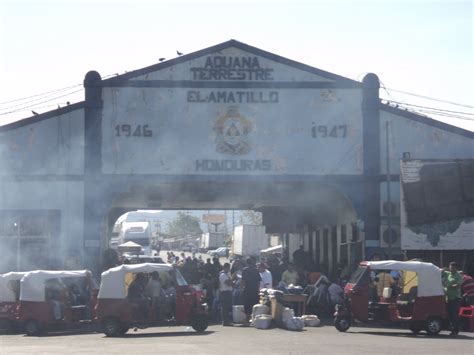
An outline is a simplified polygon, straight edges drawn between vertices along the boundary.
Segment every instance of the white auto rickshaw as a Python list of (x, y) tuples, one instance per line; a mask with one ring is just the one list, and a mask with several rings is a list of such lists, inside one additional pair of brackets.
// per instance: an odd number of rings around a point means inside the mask
[[(345, 287), (345, 303), (336, 307), (335, 318), (335, 328), (344, 333), (349, 329), (354, 319), (362, 322), (392, 325), (409, 328), (415, 335), (424, 329), (430, 335), (438, 334), (447, 322), (447, 316), (444, 291), (442, 283), (441, 269), (430, 263), (415, 261), (388, 261), (363, 261), (352, 275), (350, 280)], [(397, 287), (384, 287), (382, 294), (376, 293), (377, 282), (380, 282), (379, 276), (382, 271), (386, 272), (393, 271), (402, 272)]]
[[(207, 305), (202, 303), (202, 293), (196, 290), (189, 285), (177, 269), (168, 264), (142, 263), (144, 264), (126, 264), (112, 268), (102, 273), (101, 282), (97, 303), (97, 320), (101, 323), (104, 334), (110, 337), (122, 336), (131, 328), (145, 328), (151, 326), (177, 324), (190, 324), (197, 332), (202, 332), (208, 327)], [(151, 277), (159, 278), (163, 294), (155, 302), (144, 293)], [(132, 288), (134, 294), (132, 298)]]
[(17, 328), (18, 328), (18, 317), (17, 308), (19, 303), (20, 289), (20, 280), (27, 272), (10, 272), (5, 274), (0, 275), (0, 334), (7, 333)]
[(37, 270), (26, 273), (20, 281), (20, 296), (18, 310), (18, 318), (27, 335), (37, 335), (48, 330), (63, 330), (80, 326), (88, 326), (93, 322), (94, 316), (93, 312), (95, 307), (97, 292), (97, 286), (92, 277), (91, 272), (87, 270), (67, 271), (55, 271)]

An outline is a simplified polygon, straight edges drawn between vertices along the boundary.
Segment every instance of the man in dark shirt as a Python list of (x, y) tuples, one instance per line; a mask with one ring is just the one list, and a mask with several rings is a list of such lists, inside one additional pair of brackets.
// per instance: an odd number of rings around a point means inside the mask
[(145, 290), (147, 282), (145, 275), (142, 273), (138, 273), (135, 278), (129, 286), (128, 293), (127, 297), (132, 304), (136, 304), (138, 309), (139, 309), (140, 315), (144, 320), (147, 318), (148, 312), (148, 302), (145, 294)]
[(242, 272), (242, 296), (244, 305), (244, 309), (247, 317), (247, 322), (249, 322), (252, 311), (253, 306), (259, 302), (259, 287), (261, 279), (260, 274), (255, 265), (255, 260), (252, 258), (248, 258), (246, 262), (247, 267), (244, 268)]

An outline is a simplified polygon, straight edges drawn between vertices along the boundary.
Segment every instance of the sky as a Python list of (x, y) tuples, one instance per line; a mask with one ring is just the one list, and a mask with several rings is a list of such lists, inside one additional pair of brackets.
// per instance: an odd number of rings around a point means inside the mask
[(115, 0), (0, 0), (0, 125), (31, 116), (31, 110), (42, 113), (67, 104), (83, 100), (82, 80), (89, 70), (97, 70), (103, 78), (158, 63), (159, 57), (174, 58), (177, 50), (186, 54), (233, 39), (308, 65), (359, 81), (369, 72), (377, 74), (383, 86), (380, 91), (381, 98), (411, 106), (406, 107), (450, 124), (474, 131), (473, 52), (473, 1), (439, 0), (378, 0), (347, 1), (343, 0), (243, 0), (175, 1)]

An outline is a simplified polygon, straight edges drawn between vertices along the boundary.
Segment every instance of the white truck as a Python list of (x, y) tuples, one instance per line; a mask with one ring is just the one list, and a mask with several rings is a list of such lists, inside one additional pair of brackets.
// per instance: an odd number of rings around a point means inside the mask
[(220, 247), (224, 246), (225, 238), (225, 237), (224, 233), (218, 232), (210, 232), (202, 234), (200, 246), (200, 250), (205, 250), (216, 249)]
[(152, 249), (152, 236), (150, 222), (146, 221), (134, 222), (122, 222), (120, 234), (118, 239), (118, 243), (121, 244), (131, 241), (142, 246), (141, 254), (148, 256), (152, 256), (154, 252)]
[(234, 256), (239, 256), (243, 257), (254, 256), (256, 257), (260, 255), (260, 250), (268, 248), (269, 244), (269, 239), (265, 232), (265, 226), (261, 225), (240, 225), (234, 227), (234, 233), (232, 247), (232, 252)]

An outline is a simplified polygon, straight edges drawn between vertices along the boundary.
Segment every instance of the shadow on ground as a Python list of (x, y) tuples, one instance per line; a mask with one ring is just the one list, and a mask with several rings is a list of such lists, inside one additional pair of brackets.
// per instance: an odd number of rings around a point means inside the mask
[(420, 338), (424, 339), (428, 338), (448, 340), (468, 340), (472, 341), (472, 337), (467, 336), (460, 334), (456, 336), (451, 336), (447, 334), (429, 335), (425, 333), (421, 333), (417, 335), (409, 332), (395, 332), (373, 331), (357, 331), (353, 330), (346, 333), (359, 334), (365, 334), (383, 336), (397, 337), (414, 338)]
[(156, 338), (165, 337), (188, 336), (204, 336), (209, 335), (215, 333), (214, 331), (194, 332), (196, 331), (183, 331), (165, 332), (143, 333), (134, 333), (133, 330), (132, 331), (128, 333), (121, 337), (122, 338), (132, 339), (137, 338), (147, 338), (158, 337)]

